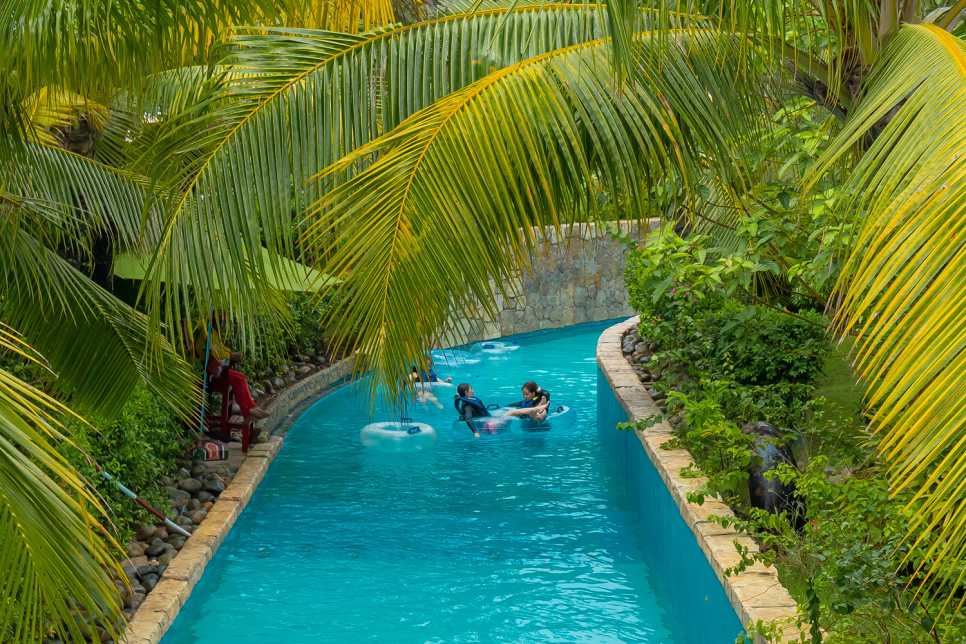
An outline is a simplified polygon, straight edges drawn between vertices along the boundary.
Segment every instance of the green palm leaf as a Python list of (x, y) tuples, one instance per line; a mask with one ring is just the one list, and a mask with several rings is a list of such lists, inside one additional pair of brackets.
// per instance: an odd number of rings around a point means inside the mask
[(642, 70), (635, 83), (616, 95), (605, 40), (594, 41), (531, 58), (496, 72), (433, 103), (394, 129), (326, 170), (323, 176), (338, 175), (355, 164), (366, 169), (321, 198), (310, 215), (310, 224), (302, 238), (303, 247), (324, 260), (323, 269), (330, 274), (352, 273), (342, 285), (340, 303), (327, 320), (345, 333), (356, 333), (353, 347), (362, 351), (355, 368), (372, 372), (392, 402), (400, 403), (398, 384), (410, 365), (424, 362), (423, 351), (444, 336), (466, 337), (458, 317), (492, 310), (490, 279), (507, 279), (517, 267), (527, 266), (542, 240), (532, 227), (572, 222), (577, 211), (598, 217), (595, 185), (600, 182), (615, 196), (609, 216), (640, 217), (647, 211), (647, 190), (652, 179), (671, 171), (694, 183), (703, 159), (726, 157), (733, 166), (742, 157), (732, 145), (756, 127), (761, 107), (746, 97), (758, 78), (745, 78), (721, 56), (721, 40), (716, 32), (680, 32), (674, 40), (643, 35), (637, 45), (662, 63), (660, 70)]
[[(17, 642), (39, 641), (48, 635), (50, 624), (57, 625), (61, 638), (80, 643), (84, 641), (80, 627), (70, 611), (81, 606), (94, 619), (99, 619), (112, 633), (120, 633), (120, 616), (115, 596), (116, 590), (102, 567), (116, 568), (106, 542), (117, 548), (96, 521), (100, 506), (93, 491), (51, 445), (67, 440), (55, 416), (70, 416), (79, 421), (67, 408), (0, 369), (0, 541), (0, 567), (4, 572), (0, 585), (0, 628)], [(31, 349), (6, 327), (0, 326), (0, 349), (39, 362)]]
[[(143, 166), (177, 168), (172, 185), (179, 191), (150, 272), (155, 275), (162, 273), (170, 286), (193, 285), (190, 297), (201, 309), (216, 301), (243, 314), (264, 309), (269, 296), (259, 249), (264, 243), (274, 254), (292, 254), (292, 214), (318, 198), (321, 188), (304, 182), (349, 152), (381, 135), (421, 108), (493, 71), (535, 55), (602, 35), (603, 30), (596, 8), (525, 8), (517, 9), (507, 21), (504, 11), (487, 12), (471, 17), (452, 17), (411, 27), (351, 36), (304, 30), (238, 30), (228, 41), (230, 53), (223, 61), (236, 76), (181, 116), (171, 117), (168, 130), (142, 159)], [(176, 320), (184, 315), (178, 297), (167, 297), (167, 318)], [(158, 321), (160, 297), (156, 297), (151, 311)], [(224, 284), (234, 285), (230, 292), (221, 291)]]
[(866, 99), (828, 151), (824, 164), (815, 175), (865, 141), (868, 132), (892, 110), (898, 110), (853, 171), (848, 187), (856, 196), (854, 210), (865, 214), (861, 233), (838, 286), (845, 291), (837, 321), (840, 331), (858, 334), (855, 368), (869, 384), (868, 404), (875, 412), (872, 423), (883, 435), (880, 448), (890, 461), (896, 489), (916, 488), (912, 526), (924, 574), (940, 583), (961, 584), (966, 546), (966, 505), (962, 488), (966, 479), (966, 396), (962, 375), (966, 369), (966, 322), (961, 303), (966, 301), (966, 235), (962, 213), (966, 199), (966, 45), (963, 41), (932, 25), (904, 26), (882, 53), (881, 65), (870, 78)]

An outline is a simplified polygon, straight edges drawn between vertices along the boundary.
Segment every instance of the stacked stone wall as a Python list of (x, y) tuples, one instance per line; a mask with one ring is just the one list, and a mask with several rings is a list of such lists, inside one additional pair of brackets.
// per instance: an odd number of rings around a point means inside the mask
[[(470, 342), (633, 315), (623, 277), (626, 248), (618, 236), (593, 224), (562, 226), (559, 233), (551, 227), (544, 230), (539, 252), (534, 252), (529, 269), (505, 284), (502, 292), (495, 283), (491, 284), (497, 305), (496, 316), (466, 321), (466, 334)], [(643, 229), (635, 223), (621, 222), (621, 232), (639, 240)], [(652, 220), (643, 225), (644, 232), (657, 226), (657, 220)]]

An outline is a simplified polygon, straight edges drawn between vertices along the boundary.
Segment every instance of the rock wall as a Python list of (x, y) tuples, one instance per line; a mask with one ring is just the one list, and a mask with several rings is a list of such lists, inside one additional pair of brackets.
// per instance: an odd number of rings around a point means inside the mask
[[(545, 229), (546, 247), (541, 242), (542, 253), (533, 257), (531, 269), (505, 285), (507, 296), (503, 295), (495, 283), (491, 284), (497, 304), (496, 316), (466, 321), (466, 335), (470, 341), (475, 341), (633, 315), (623, 278), (625, 248), (617, 236), (592, 224), (562, 226), (559, 234), (552, 228)], [(621, 222), (621, 232), (638, 239), (643, 237), (637, 223)], [(650, 220), (646, 225), (651, 229), (657, 228), (658, 220)]]

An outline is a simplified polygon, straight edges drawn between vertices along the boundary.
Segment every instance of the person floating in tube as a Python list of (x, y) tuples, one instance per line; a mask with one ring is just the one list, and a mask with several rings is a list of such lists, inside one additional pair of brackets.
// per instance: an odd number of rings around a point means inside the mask
[(470, 384), (468, 383), (460, 383), (457, 388), (457, 393), (454, 399), (455, 406), (462, 420), (466, 422), (468, 427), (472, 430), (475, 437), (480, 438), (480, 434), (472, 420), (478, 417), (486, 417), (491, 415), (482, 400), (476, 397)]
[(541, 421), (545, 420), (547, 416), (550, 398), (550, 393), (542, 389), (533, 381), (528, 381), (522, 386), (521, 390), (524, 397), (523, 401), (509, 405), (514, 408), (507, 411), (504, 417), (529, 417), (535, 421)]

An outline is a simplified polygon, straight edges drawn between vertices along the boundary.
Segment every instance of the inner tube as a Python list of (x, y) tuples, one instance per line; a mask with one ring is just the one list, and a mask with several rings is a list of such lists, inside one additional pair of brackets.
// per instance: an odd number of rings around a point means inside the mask
[(432, 447), (436, 440), (436, 433), (433, 427), (425, 423), (388, 421), (374, 423), (364, 426), (360, 432), (360, 440), (364, 446), (383, 452), (414, 452)]
[(486, 341), (472, 345), (471, 350), (475, 355), (483, 354), (496, 355), (508, 353), (516, 350), (520, 348), (519, 344), (515, 341), (511, 342), (495, 341)]
[[(506, 433), (523, 434), (538, 433), (553, 430), (558, 431), (572, 428), (576, 421), (576, 411), (568, 406), (556, 405), (551, 405), (548, 415), (543, 421), (536, 421), (528, 417), (504, 416), (510, 408), (503, 408), (492, 410), (491, 416), (474, 418), (471, 422), (480, 434), (497, 434)], [(467, 432), (466, 421), (457, 419), (453, 424), (453, 431), (458, 432)]]
[(481, 371), (485, 368), (486, 364), (485, 360), (468, 352), (455, 350), (435, 350), (431, 353), (435, 365), (435, 369), (438, 375), (441, 379), (453, 374), (468, 374), (472, 375)]

